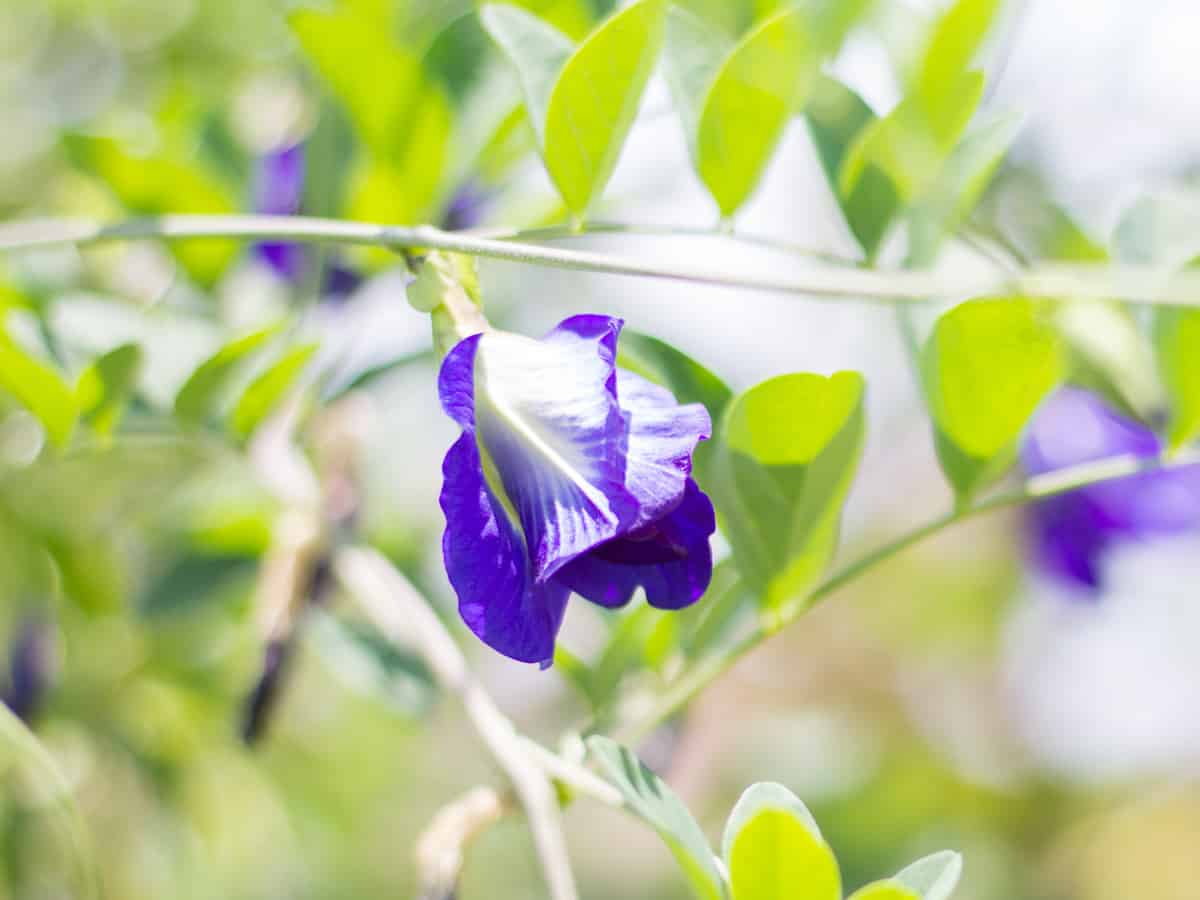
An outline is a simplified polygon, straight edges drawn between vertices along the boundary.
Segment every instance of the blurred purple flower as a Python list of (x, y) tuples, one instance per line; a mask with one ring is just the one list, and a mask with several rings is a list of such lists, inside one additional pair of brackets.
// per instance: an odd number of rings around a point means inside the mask
[[(305, 172), (304, 145), (299, 143), (277, 149), (261, 157), (258, 162), (255, 192), (255, 208), (258, 213), (269, 215), (295, 215), (301, 210)], [(306, 267), (306, 257), (302, 246), (294, 243), (276, 242), (262, 242), (255, 247), (258, 255), (285, 280), (295, 282), (302, 278)]]
[(50, 627), (39, 616), (27, 617), (19, 628), (10, 645), (9, 682), (3, 696), (3, 703), (22, 721), (29, 723), (37, 716), (53, 679), (54, 659)]
[(712, 431), (708, 412), (699, 404), (679, 405), (670, 392), (614, 365), (621, 320), (599, 315), (581, 315), (567, 319), (541, 340), (491, 331), (462, 340), (447, 354), (438, 380), (442, 406), (464, 431), (445, 457), (441, 505), (447, 519), (442, 552), (463, 620), (481, 640), (512, 659), (549, 665), (568, 597), (572, 591), (604, 607), (622, 607), (640, 585), (652, 607), (679, 609), (699, 599), (711, 579), (712, 561), (709, 538), (716, 528), (712, 504), (690, 477), (693, 450)]
[[(302, 211), (306, 167), (305, 150), (301, 142), (276, 149), (259, 158), (255, 183), (255, 208), (258, 213), (268, 215), (296, 215)], [(307, 247), (298, 243), (269, 241), (260, 243), (255, 247), (257, 255), (283, 279), (293, 284), (301, 283), (308, 271), (310, 255)], [(361, 279), (358, 273), (335, 260), (331, 260), (326, 267), (322, 294), (323, 298), (336, 300), (348, 296), (360, 285)]]
[[(1146, 472), (1090, 486), (1041, 501), (1032, 508), (1030, 519), (1034, 559), (1045, 571), (1088, 593), (1101, 589), (1103, 554), (1115, 543), (1200, 529), (1200, 464), (1170, 470)], [(1119, 415), (1094, 394), (1079, 388), (1066, 387), (1054, 394), (1036, 415), (1022, 453), (1022, 464), (1029, 474), (1035, 475), (1105, 458), (1129, 454), (1148, 459), (1162, 452), (1161, 440), (1148, 427)]]
[(442, 215), (442, 228), (449, 231), (465, 230), (477, 226), (481, 220), (491, 197), (474, 179), (469, 179), (461, 185), (451, 198)]

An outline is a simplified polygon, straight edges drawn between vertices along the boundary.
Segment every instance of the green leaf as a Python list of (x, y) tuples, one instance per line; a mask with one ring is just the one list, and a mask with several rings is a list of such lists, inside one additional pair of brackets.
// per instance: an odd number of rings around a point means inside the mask
[(928, 193), (917, 202), (910, 214), (908, 266), (925, 267), (933, 263), (944, 239), (955, 232), (975, 207), (1004, 156), (1015, 139), (1022, 123), (1021, 117), (1013, 114), (1001, 114), (971, 130), (952, 152), (935, 183)]
[(662, 41), (667, 0), (637, 0), (604, 22), (576, 49), (564, 35), (534, 16), (509, 5), (489, 4), (480, 12), (485, 27), (514, 64), (522, 84), (527, 109), (548, 173), (571, 212), (582, 218), (610, 178), (634, 118)]
[(174, 414), (182, 421), (192, 424), (203, 424), (217, 415), (232, 381), (240, 373), (251, 357), (279, 332), (281, 325), (274, 325), (238, 338), (222, 347), (193, 371), (176, 396), (174, 404)]
[(81, 374), (76, 384), (75, 394), (80, 414), (96, 433), (103, 436), (111, 435), (119, 421), (125, 403), (133, 391), (140, 373), (142, 361), (142, 350), (137, 344), (124, 344), (96, 358)]
[(961, 855), (953, 851), (941, 851), (923, 858), (909, 865), (896, 875), (892, 880), (904, 886), (918, 896), (920, 900), (949, 900), (961, 877), (963, 865)]
[(923, 900), (920, 896), (894, 881), (886, 880), (867, 885), (852, 894), (848, 900)]
[(633, 752), (602, 736), (593, 736), (586, 741), (590, 752), (603, 771), (622, 794), (630, 810), (653, 828), (667, 844), (686, 875), (696, 895), (704, 900), (721, 900), (725, 897), (724, 882), (705, 836), (687, 809), (670, 788), (640, 761)]
[(528, 119), (535, 132), (539, 148), (544, 153), (546, 119), (554, 87), (569, 58), (575, 50), (574, 44), (560, 31), (540, 18), (515, 5), (492, 3), (482, 7), (479, 14), (484, 28), (513, 64), (521, 84)]
[(75, 393), (57, 371), (27, 353), (0, 330), (0, 390), (8, 393), (40, 421), (51, 444), (62, 449), (69, 441), (74, 428), (78, 412)]
[(877, 118), (870, 108), (855, 92), (834, 80), (820, 75), (804, 114), (829, 184), (834, 192), (850, 230), (868, 258), (874, 256), (899, 207), (899, 198), (892, 182), (883, 171), (873, 164), (867, 164), (852, 186), (843, 192), (839, 182), (839, 175), (849, 150), (858, 135)]
[(409, 718), (421, 718), (431, 711), (437, 698), (438, 688), (429, 669), (420, 656), (381, 637), (378, 633), (364, 625), (320, 611), (306, 627), (306, 636), (327, 661), (332, 672), (350, 687), (362, 694), (382, 700), (392, 709)]
[(582, 43), (565, 65), (555, 85), (546, 114), (544, 157), (549, 171), (569, 209), (578, 217), (583, 217), (612, 174), (639, 107), (641, 98), (661, 47), (667, 0), (637, 0), (607, 20)]
[(291, 348), (279, 359), (254, 379), (237, 402), (231, 418), (232, 429), (242, 438), (248, 437), (277, 406), (302, 372), (319, 345), (311, 342)]
[(1157, 310), (1154, 321), (1153, 336), (1160, 372), (1170, 401), (1171, 415), (1168, 437), (1170, 450), (1176, 450), (1200, 437), (1200, 309), (1164, 309)]
[(922, 355), (923, 378), (935, 427), (935, 442), (942, 467), (961, 500), (997, 477), (1013, 462), (1020, 434), (1042, 400), (1061, 382), (1066, 370), (1065, 353), (1059, 336), (1035, 303), (1021, 298), (989, 298), (968, 301), (947, 312), (938, 320)]
[(832, 557), (838, 538), (841, 510), (856, 470), (864, 439), (863, 380), (857, 373), (841, 372), (827, 378), (812, 374), (785, 375), (766, 381), (736, 398), (726, 410), (714, 471), (714, 490), (726, 531), (745, 580), (759, 591), (767, 610), (777, 611), (803, 600)]
[(150, 617), (184, 614), (196, 611), (211, 601), (228, 596), (234, 591), (249, 592), (259, 564), (254, 557), (241, 554), (210, 554), (188, 553), (175, 558), (168, 567), (145, 585), (138, 598), (137, 607), (143, 615)]
[(919, 198), (935, 181), (947, 156), (959, 140), (982, 96), (984, 84), (982, 72), (968, 71), (958, 76), (945, 87), (947, 109), (933, 120), (917, 95), (908, 95), (885, 117), (870, 124), (858, 136), (847, 152), (838, 176), (839, 193), (849, 196), (872, 165), (877, 166), (892, 182), (901, 198), (907, 203)]
[(726, 218), (731, 215), (747, 200), (759, 181), (792, 115), (800, 108), (812, 88), (816, 71), (816, 48), (803, 15), (797, 8), (786, 8), (759, 24), (730, 49), (722, 35), (684, 11), (673, 10), (669, 27), (668, 52), (669, 80), (676, 106), (680, 108), (695, 168)]
[(727, 823), (723, 841), (723, 854), (728, 868), (733, 900), (838, 900), (841, 896), (841, 878), (834, 854), (822, 837), (816, 823), (803, 803), (784, 787), (773, 783), (758, 783), (747, 789), (737, 803)]
[[(138, 215), (153, 216), (172, 214), (228, 214), (238, 210), (234, 192), (226, 183), (200, 161), (179, 153), (161, 152), (145, 156), (135, 155), (116, 140), (91, 138), (73, 140), (70, 144), (84, 165), (99, 177), (127, 210)], [(201, 285), (210, 286), (221, 276), (241, 249), (236, 241), (206, 239), (193, 241), (172, 242), (172, 252), (189, 274)]]
[(705, 19), (678, 5), (672, 5), (668, 11), (664, 47), (665, 75), (673, 102), (680, 116), (693, 163), (698, 166), (697, 138), (700, 132), (700, 123), (708, 93), (735, 44), (726, 32)]
[(938, 135), (954, 132), (960, 113), (956, 108), (961, 98), (957, 87), (987, 34), (1002, 4), (1002, 0), (958, 0), (940, 17), (924, 54), (914, 92), (933, 134)]

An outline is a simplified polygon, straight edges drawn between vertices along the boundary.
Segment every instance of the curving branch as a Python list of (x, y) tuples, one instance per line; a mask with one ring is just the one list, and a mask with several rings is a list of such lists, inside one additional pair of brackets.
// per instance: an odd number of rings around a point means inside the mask
[(53, 219), (0, 225), (0, 252), (129, 240), (245, 239), (354, 244), (402, 250), (436, 250), (556, 268), (659, 279), (769, 293), (831, 299), (853, 299), (883, 303), (953, 301), (975, 296), (1008, 295), (1101, 301), (1118, 298), (1148, 305), (1200, 306), (1200, 270), (1171, 271), (1156, 267), (1083, 264), (1040, 264), (1021, 272), (987, 271), (932, 272), (912, 270), (850, 268), (843, 265), (816, 264), (801, 274), (777, 277), (634, 259), (440, 230), (431, 226), (394, 226), (295, 216), (213, 215), (168, 215), (107, 224), (87, 220)]

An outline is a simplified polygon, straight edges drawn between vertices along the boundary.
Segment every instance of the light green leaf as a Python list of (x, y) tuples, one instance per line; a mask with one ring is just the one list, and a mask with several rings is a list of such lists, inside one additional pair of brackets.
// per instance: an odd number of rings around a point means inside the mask
[(684, 871), (696, 895), (703, 900), (725, 900), (724, 882), (705, 836), (687, 809), (670, 788), (640, 761), (633, 752), (602, 736), (593, 736), (587, 740), (588, 749), (602, 770), (622, 794), (630, 810), (653, 828), (665, 842)]
[(938, 176), (944, 161), (961, 136), (982, 97), (985, 79), (979, 71), (969, 71), (961, 74), (945, 87), (947, 109), (932, 120), (916, 95), (908, 95), (887, 116), (872, 123), (860, 133), (848, 151), (839, 173), (839, 192), (848, 196), (873, 164), (886, 173), (905, 202), (911, 202), (928, 190)]
[(852, 894), (848, 900), (923, 900), (920, 896), (894, 881), (886, 880), (866, 885)]
[(783, 786), (772, 783), (759, 783), (747, 789), (737, 803), (728, 821), (723, 840), (723, 853), (728, 868), (733, 900), (838, 900), (841, 896), (841, 878), (834, 854), (822, 837), (814, 819), (802, 802)]
[(543, 154), (549, 171), (570, 211), (582, 218), (611, 176), (639, 107), (641, 98), (661, 47), (667, 0), (637, 0), (607, 20), (582, 43), (565, 65), (552, 92), (546, 116)]
[(305, 54), (348, 113), (360, 137), (378, 158), (390, 160), (409, 124), (407, 115), (415, 109), (422, 75), (420, 61), (397, 45), (391, 36), (391, 23), (386, 15), (372, 16), (357, 10), (345, 8), (334, 12), (300, 9), (290, 17), (289, 23)]
[(545, 124), (554, 87), (567, 61), (575, 50), (574, 44), (561, 32), (537, 16), (517, 6), (504, 3), (492, 3), (482, 7), (479, 14), (483, 26), (512, 63), (520, 81), (529, 121), (535, 132), (539, 148), (545, 147)]
[(1059, 336), (1034, 302), (1020, 298), (992, 298), (967, 301), (940, 317), (922, 354), (923, 378), (935, 427), (935, 442), (942, 467), (961, 500), (1004, 472), (1014, 459), (1019, 436), (1039, 404), (1057, 386), (1066, 373), (1065, 353)]
[(956, 109), (960, 102), (957, 84), (968, 69), (995, 19), (1003, 0), (957, 0), (939, 19), (924, 53), (914, 92), (932, 132), (938, 136), (955, 130), (955, 123), (961, 114)]
[(76, 384), (76, 397), (81, 417), (100, 435), (110, 435), (118, 423), (125, 403), (135, 386), (141, 369), (142, 350), (137, 344), (124, 344), (96, 358), (81, 374)]
[[(165, 151), (146, 156), (135, 155), (115, 140), (94, 138), (73, 141), (72, 145), (82, 160), (105, 184), (127, 210), (138, 215), (153, 216), (176, 213), (199, 214), (225, 214), (235, 212), (237, 207), (233, 190), (197, 159)], [(197, 240), (171, 243), (172, 252), (189, 274), (202, 285), (211, 285), (220, 277), (240, 250), (238, 242), (223, 240)]]
[(75, 393), (57, 371), (29, 354), (0, 331), (0, 390), (7, 392), (40, 421), (51, 444), (60, 448), (68, 443), (73, 432), (78, 412)]
[(811, 374), (786, 375), (766, 381), (735, 399), (726, 410), (714, 472), (714, 489), (725, 528), (746, 581), (759, 590), (766, 607), (774, 612), (804, 601), (807, 590), (817, 581), (836, 548), (842, 507), (856, 471), (864, 439), (863, 380), (857, 373), (841, 372), (828, 378)]
[(790, 119), (811, 92), (816, 72), (816, 49), (801, 11), (789, 7), (761, 23), (735, 46), (721, 66), (704, 98), (695, 145), (695, 163), (701, 178), (717, 202), (723, 216), (729, 217), (743, 204), (756, 187)]
[(234, 432), (243, 438), (248, 437), (274, 409), (292, 386), (318, 348), (319, 344), (311, 343), (297, 346), (287, 351), (283, 356), (254, 379), (239, 399), (232, 414), (231, 423)]
[(869, 259), (874, 256), (899, 207), (899, 199), (895, 187), (885, 173), (872, 163), (866, 165), (851, 187), (843, 191), (839, 182), (839, 175), (847, 154), (859, 134), (876, 120), (875, 114), (857, 94), (833, 79), (819, 75), (812, 97), (805, 110), (805, 117), (828, 181), (838, 201), (847, 225)]
[(548, 173), (571, 212), (581, 218), (609, 180), (634, 119), (662, 41), (667, 0), (637, 0), (606, 20), (573, 50), (569, 40), (544, 22), (517, 8), (500, 4), (487, 4), (480, 13), (485, 27), (517, 67), (527, 107)]
[(1020, 116), (1012, 114), (1000, 114), (969, 131), (963, 140), (951, 153), (932, 188), (916, 204), (910, 213), (909, 266), (924, 267), (933, 263), (945, 237), (954, 233), (975, 207), (1004, 156), (1017, 136), (1022, 120)]
[(177, 418), (191, 424), (202, 424), (217, 415), (220, 407), (226, 399), (226, 394), (231, 382), (242, 370), (251, 357), (279, 332), (281, 326), (275, 325), (246, 335), (226, 344), (194, 370), (177, 394), (174, 403), (174, 411)]
[(892, 879), (915, 893), (922, 900), (949, 900), (961, 877), (963, 865), (961, 855), (953, 851), (941, 851), (925, 857), (907, 866)]
[(1200, 309), (1164, 309), (1157, 310), (1154, 322), (1153, 337), (1161, 376), (1170, 401), (1171, 415), (1168, 437), (1170, 449), (1176, 450), (1200, 437)]
[(705, 19), (680, 6), (672, 5), (668, 13), (664, 49), (664, 71), (673, 102), (680, 116), (687, 142), (694, 164), (698, 165), (697, 139), (706, 98), (717, 76), (735, 44), (726, 32)]

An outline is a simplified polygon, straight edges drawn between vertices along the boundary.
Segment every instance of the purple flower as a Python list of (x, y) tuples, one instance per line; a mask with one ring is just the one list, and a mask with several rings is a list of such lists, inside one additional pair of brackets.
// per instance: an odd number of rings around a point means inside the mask
[(445, 457), (441, 505), (446, 517), (443, 547), (445, 565), (465, 622), (482, 641), (513, 659), (549, 665), (568, 596), (572, 591), (605, 607), (620, 607), (642, 586), (651, 605), (664, 609), (681, 609), (699, 599), (711, 579), (712, 563), (709, 536), (715, 531), (714, 507), (689, 476), (696, 442), (710, 436), (711, 422), (702, 404), (679, 405), (670, 392), (614, 365), (621, 320), (599, 315), (580, 315), (565, 320), (540, 341), (504, 332), (489, 332), (463, 339), (447, 354), (438, 380), (442, 406), (464, 431)]
[[(255, 184), (255, 208), (258, 213), (269, 215), (296, 215), (301, 208), (305, 175), (304, 144), (293, 144), (267, 153), (259, 159)], [(256, 250), (259, 256), (285, 280), (294, 282), (302, 279), (306, 266), (306, 257), (302, 245), (280, 242), (265, 242), (257, 245)]]
[(479, 224), (492, 197), (473, 178), (462, 184), (452, 196), (443, 213), (442, 220), (442, 228), (449, 231), (470, 229)]
[[(302, 211), (306, 166), (304, 144), (296, 143), (267, 153), (259, 159), (255, 184), (255, 208), (258, 213), (269, 215), (296, 215)], [(296, 243), (270, 241), (257, 244), (255, 250), (259, 257), (284, 280), (298, 285), (307, 274), (310, 263), (308, 248)], [(361, 277), (353, 270), (332, 259), (326, 267), (322, 294), (326, 299), (337, 300), (342, 299), (354, 292), (361, 282)]]
[[(1200, 528), (1200, 464), (1169, 470), (1146, 472), (1090, 486), (1036, 503), (1030, 515), (1034, 557), (1044, 570), (1081, 589), (1094, 592), (1100, 588), (1104, 551), (1117, 542), (1167, 535)], [(1037, 414), (1022, 452), (1024, 469), (1034, 475), (1105, 458), (1129, 454), (1145, 458), (1157, 456), (1163, 449), (1158, 437), (1146, 426), (1118, 415), (1097, 396), (1079, 388), (1067, 387), (1054, 394)]]

